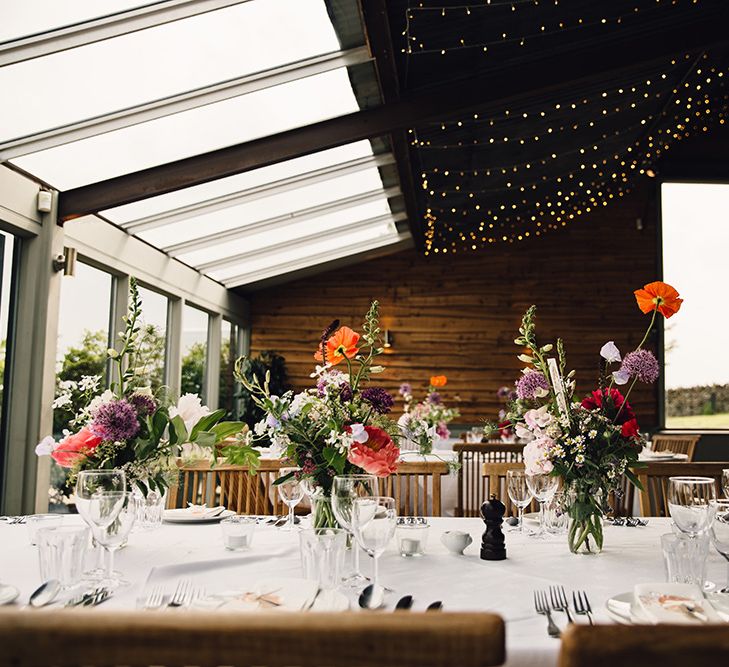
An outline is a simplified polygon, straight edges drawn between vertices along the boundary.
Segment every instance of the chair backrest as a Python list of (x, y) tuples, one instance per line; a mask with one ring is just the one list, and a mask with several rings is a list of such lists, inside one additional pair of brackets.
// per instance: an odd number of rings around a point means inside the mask
[[(507, 491), (507, 485), (506, 478), (508, 470), (524, 470), (524, 462), (500, 462), (496, 463), (484, 463), (482, 466), (482, 475), (485, 490), (484, 497), (485, 501), (492, 493), (506, 506), (505, 516), (516, 516), (518, 512), (518, 508), (512, 503)], [(533, 499), (529, 506), (530, 511), (535, 511), (537, 504)], [(472, 516), (481, 516), (477, 513)]]
[(715, 462), (696, 463), (680, 462), (648, 462), (647, 467), (636, 470), (643, 489), (640, 493), (640, 508), (642, 516), (670, 516), (667, 501), (667, 490), (669, 478), (675, 476), (697, 476), (714, 478), (718, 498), (722, 495), (721, 483), (722, 475), (722, 469), (729, 467), (729, 463)]
[(659, 452), (664, 451), (688, 455), (687, 461), (692, 463), (696, 446), (701, 436), (699, 435), (682, 435), (660, 434), (654, 434), (651, 440), (652, 450)]
[(272, 486), (283, 464), (280, 460), (260, 459), (256, 474), (250, 474), (250, 467), (219, 464), (212, 468), (208, 462), (202, 462), (185, 465), (180, 463), (178, 486), (169, 488), (168, 508), (187, 507), (188, 502), (196, 504), (206, 503), (210, 506), (222, 505), (239, 514), (276, 515), (284, 513), (285, 509), (276, 491)]
[(689, 665), (725, 665), (729, 659), (729, 627), (722, 625), (691, 626), (690, 630), (684, 625), (630, 625), (590, 625), (570, 624), (563, 633), (558, 667), (615, 667), (619, 665), (634, 665), (642, 667), (685, 667)]
[(440, 461), (405, 461), (399, 463), (397, 473), (388, 477), (379, 479), (379, 492), (383, 495), (394, 497), (398, 508), (398, 513), (402, 516), (442, 516), (441, 487), (441, 477), (448, 474), (449, 470), (447, 463)]
[(486, 613), (421, 613), (367, 614), (354, 612), (340, 613), (286, 613), (229, 614), (221, 613), (146, 614), (135, 612), (113, 612), (97, 613), (90, 610), (66, 610), (58, 615), (4, 610), (0, 614), (0, 667), (36, 667), (40, 665), (106, 667), (119, 665), (181, 667), (187, 665), (245, 667), (449, 667), (488, 667), (502, 664), (505, 658), (503, 619), (497, 615)]
[(458, 494), (457, 505), (455, 514), (460, 517), (479, 516), (479, 509), (481, 505), (488, 497), (486, 489), (487, 482), (482, 475), (482, 467), (484, 463), (510, 462), (519, 462), (523, 460), (523, 449), (524, 445), (499, 442), (488, 442), (484, 443), (457, 443), (452, 447), (458, 454), (458, 459), (460, 466), (458, 472)]

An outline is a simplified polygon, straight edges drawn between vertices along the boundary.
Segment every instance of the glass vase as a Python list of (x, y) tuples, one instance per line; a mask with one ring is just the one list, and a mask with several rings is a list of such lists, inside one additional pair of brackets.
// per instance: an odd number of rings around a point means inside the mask
[(333, 511), (331, 497), (321, 494), (316, 494), (312, 496), (311, 528), (340, 528)]
[(603, 550), (603, 535), (602, 518), (603, 514), (601, 504), (602, 492), (586, 489), (573, 492), (569, 497), (567, 512), (569, 516), (569, 526), (567, 535), (569, 548), (572, 553), (596, 555)]

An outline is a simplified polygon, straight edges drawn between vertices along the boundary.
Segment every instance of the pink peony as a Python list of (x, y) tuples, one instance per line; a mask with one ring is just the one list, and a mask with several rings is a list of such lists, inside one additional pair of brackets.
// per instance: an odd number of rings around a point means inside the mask
[(364, 426), (369, 437), (365, 443), (355, 441), (349, 449), (348, 458), (349, 462), (361, 468), (367, 473), (380, 477), (385, 477), (397, 471), (397, 465), (400, 451), (386, 432), (379, 428), (371, 426)]
[(81, 458), (88, 455), (102, 442), (101, 438), (95, 435), (85, 426), (78, 433), (69, 435), (51, 452), (51, 456), (61, 467), (70, 468)]

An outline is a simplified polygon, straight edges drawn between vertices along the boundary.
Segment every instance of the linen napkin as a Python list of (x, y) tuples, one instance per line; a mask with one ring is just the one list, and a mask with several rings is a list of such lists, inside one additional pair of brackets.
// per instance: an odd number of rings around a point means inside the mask
[(637, 620), (653, 624), (664, 623), (671, 624), (700, 624), (721, 622), (721, 619), (709, 602), (705, 599), (700, 589), (693, 584), (663, 583), (639, 584), (634, 587), (634, 600), (633, 615)]

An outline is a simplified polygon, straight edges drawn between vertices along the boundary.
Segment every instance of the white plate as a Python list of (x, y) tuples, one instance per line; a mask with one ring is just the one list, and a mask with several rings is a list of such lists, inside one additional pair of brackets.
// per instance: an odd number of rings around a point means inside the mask
[[(629, 591), (612, 597), (606, 603), (606, 610), (610, 618), (617, 623), (626, 625), (650, 623), (648, 619), (642, 614), (642, 611), (635, 603), (633, 591)], [(628, 605), (625, 611), (630, 610), (626, 613), (610, 605), (611, 601), (624, 607)]]
[(536, 525), (538, 525), (540, 521), (540, 512), (530, 512), (524, 514), (523, 517), (524, 521)]
[(237, 514), (231, 510), (223, 510), (220, 514), (213, 516), (208, 516), (201, 514), (193, 514), (187, 509), (175, 509), (171, 510), (165, 510), (163, 514), (163, 521), (171, 523), (207, 523), (218, 522), (224, 518)]
[(4, 585), (0, 584), (0, 605), (4, 605), (8, 604), (12, 602), (18, 597), (19, 593), (18, 589), (12, 586), (8, 585)]

